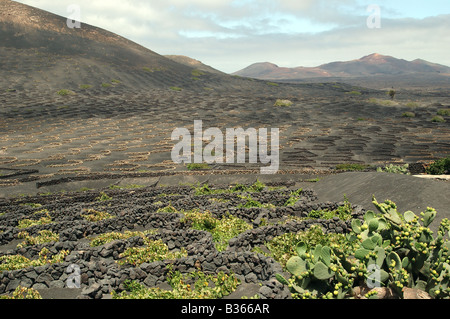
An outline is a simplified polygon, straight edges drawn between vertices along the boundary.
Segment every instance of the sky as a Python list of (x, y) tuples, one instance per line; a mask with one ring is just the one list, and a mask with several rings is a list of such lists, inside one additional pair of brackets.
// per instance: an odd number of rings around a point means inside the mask
[(388, 55), (410, 61), (419, 58), (432, 62), (450, 66), (450, 0), (444, 0), (278, 0), (61, 0), (17, 0), (22, 3), (66, 17), (72, 16), (75, 12), (68, 10), (72, 4), (78, 5), (81, 22), (96, 26), (118, 34), (163, 55), (171, 54), (189, 56), (226, 73), (232, 73), (258, 62), (271, 62), (281, 67), (316, 66), (329, 62), (354, 60), (373, 53)]

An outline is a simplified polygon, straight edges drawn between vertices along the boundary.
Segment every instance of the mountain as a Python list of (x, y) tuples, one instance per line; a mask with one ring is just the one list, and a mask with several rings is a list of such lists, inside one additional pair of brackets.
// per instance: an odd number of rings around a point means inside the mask
[(9, 90), (19, 90), (32, 89), (37, 92), (52, 92), (63, 89), (75, 91), (89, 87), (102, 90), (118, 92), (131, 89), (142, 90), (153, 88), (163, 88), (178, 87), (202, 90), (206, 87), (213, 88), (226, 86), (239, 87), (242, 80), (218, 72), (212, 73), (205, 72), (200, 78), (193, 80), (192, 72), (198, 65), (191, 66), (184, 63), (179, 63), (118, 35), (88, 24), (81, 23), (81, 28), (68, 28), (67, 18), (10, 0), (0, 0), (0, 87)]
[(280, 67), (274, 64), (266, 62), (264, 63), (257, 63), (232, 74), (241, 76), (267, 80), (288, 80), (317, 78), (342, 78), (365, 77), (385, 75), (392, 76), (416, 74), (417, 73), (450, 75), (450, 67), (437, 64), (418, 59), (410, 62), (402, 59), (398, 59), (393, 57), (375, 53), (355, 60), (344, 62), (334, 62), (325, 64), (315, 67), (298, 67), (292, 68)]
[(186, 65), (194, 68), (198, 70), (213, 73), (220, 74), (224, 74), (224, 73), (218, 70), (195, 59), (182, 55), (164, 55), (165, 57), (174, 61), (178, 63)]

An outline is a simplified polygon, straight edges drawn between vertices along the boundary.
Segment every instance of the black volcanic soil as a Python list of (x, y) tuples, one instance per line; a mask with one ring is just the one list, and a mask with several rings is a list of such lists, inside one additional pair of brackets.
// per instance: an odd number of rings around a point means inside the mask
[[(5, 275), (9, 279), (0, 280), (0, 293), (9, 293), (19, 284), (37, 285), (44, 297), (74, 298), (81, 295), (93, 298), (103, 297), (110, 289), (119, 287), (122, 279), (137, 276), (134, 267), (119, 271), (116, 267), (113, 247), (99, 255), (103, 248), (87, 249), (85, 234), (92, 236), (113, 230), (159, 228), (163, 238), (177, 247), (176, 241), (187, 241), (192, 253), (178, 266), (187, 268), (194, 258), (203, 260), (215, 271), (210, 258), (219, 263), (228, 260), (224, 265), (230, 269), (240, 262), (262, 270), (255, 277), (244, 268), (239, 268), (246, 282), (243, 293), (248, 296), (287, 297), (282, 288), (273, 283), (273, 274), (280, 269), (274, 262), (247, 249), (234, 248), (220, 254), (212, 248), (209, 236), (189, 231), (189, 238), (182, 238), (186, 230), (179, 223), (179, 218), (160, 219), (153, 202), (176, 200), (181, 208), (199, 204), (220, 214), (222, 209), (194, 197), (183, 183), (210, 182), (214, 184), (253, 183), (256, 179), (289, 187), (309, 187), (315, 194), (309, 199), (319, 206), (329, 201), (336, 204), (346, 193), (353, 204), (372, 210), (370, 200), (374, 194), (380, 202), (388, 198), (398, 201), (401, 212), (410, 209), (417, 213), (429, 206), (436, 206), (439, 220), (449, 215), (448, 182), (372, 172), (333, 174), (331, 169), (342, 163), (355, 163), (379, 166), (391, 163), (400, 164), (431, 161), (450, 154), (450, 118), (441, 124), (430, 121), (440, 109), (450, 108), (449, 90), (399, 90), (393, 102), (384, 91), (341, 83), (275, 83), (206, 72), (200, 74), (193, 68), (175, 62), (103, 30), (86, 25), (80, 30), (65, 30), (65, 19), (10, 1), (0, 0), (0, 194), (0, 251), (0, 255), (17, 253), (17, 221), (33, 215), (38, 210), (22, 204), (39, 203), (51, 211), (56, 222), (53, 229), (61, 234), (61, 241), (48, 246), (54, 251), (69, 248), (72, 252), (62, 265), (35, 270), (28, 269)], [(202, 120), (204, 129), (216, 127), (225, 133), (226, 128), (280, 128), (280, 170), (278, 175), (258, 175), (261, 164), (212, 164), (209, 171), (189, 172), (185, 165), (175, 165), (171, 159), (171, 151), (175, 143), (170, 139), (173, 129), (186, 127), (192, 131), (195, 120)], [(118, 218), (112, 221), (89, 224), (81, 219), (80, 213), (83, 208), (101, 208), (95, 199), (103, 189), (114, 197), (107, 209)], [(70, 263), (80, 263), (90, 275), (81, 290), (64, 291), (64, 271)], [(146, 276), (157, 276), (152, 284), (163, 284), (165, 262), (155, 264), (152, 271), (145, 269)], [(132, 184), (149, 186), (138, 190), (110, 190), (112, 184), (124, 186)], [(287, 195), (282, 192), (266, 193), (268, 202), (278, 203)], [(274, 222), (295, 212), (278, 208), (279, 215), (272, 216)], [(293, 104), (288, 107), (274, 107), (277, 99), (289, 99)], [(258, 217), (251, 212), (234, 212), (250, 222)], [(21, 252), (32, 258), (37, 256), (35, 247)], [(256, 229), (263, 241), (266, 229)], [(140, 244), (127, 241), (120, 248)], [(168, 197), (158, 197), (162, 192), (175, 193)], [(413, 112), (415, 117), (403, 117), (404, 112)], [(60, 95), (62, 89), (71, 91), (70, 95)], [(31, 230), (36, 233), (46, 227), (36, 227)], [(334, 228), (346, 228), (338, 223)], [(94, 189), (82, 193), (83, 188)]]

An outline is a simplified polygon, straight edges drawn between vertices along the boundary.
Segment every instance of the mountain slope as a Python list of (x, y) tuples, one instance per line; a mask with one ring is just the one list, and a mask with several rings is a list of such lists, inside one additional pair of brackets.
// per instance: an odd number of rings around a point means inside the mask
[(197, 60), (186, 56), (180, 55), (164, 55), (165, 57), (174, 61), (178, 63), (186, 65), (194, 68), (198, 70), (213, 73), (220, 74), (224, 74), (224, 73), (208, 65), (206, 65), (200, 61)]
[(0, 0), (0, 85), (6, 89), (18, 90), (29, 89), (41, 92), (68, 89), (74, 91), (89, 87), (107, 91), (139, 90), (176, 87), (202, 90), (206, 87), (216, 88), (225, 87), (239, 87), (239, 80), (224, 74), (206, 74), (196, 81), (192, 80), (192, 71), (195, 67), (176, 62), (129, 40), (108, 31), (83, 23), (79, 29), (67, 27), (66, 18), (29, 6), (9, 0)]

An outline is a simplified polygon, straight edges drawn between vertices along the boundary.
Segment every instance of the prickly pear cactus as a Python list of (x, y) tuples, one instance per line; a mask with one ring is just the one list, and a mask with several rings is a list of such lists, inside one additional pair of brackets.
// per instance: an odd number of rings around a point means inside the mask
[[(428, 227), (436, 217), (436, 210), (429, 208), (418, 216), (410, 211), (400, 214), (395, 204), (388, 200), (383, 203), (378, 203), (374, 197), (373, 202), (379, 213), (368, 211), (365, 215), (363, 220), (356, 219), (351, 221), (352, 231), (346, 235), (347, 244), (309, 247), (304, 243), (299, 243), (296, 248), (297, 256), (293, 256), (286, 264), (286, 268), (293, 275), (287, 280), (280, 275), (276, 275), (280, 282), (289, 286), (294, 298), (351, 298), (354, 286), (366, 286), (370, 288), (383, 287), (390, 287), (399, 298), (403, 298), (403, 289), (406, 287), (424, 290), (434, 298), (450, 298), (450, 292), (450, 244), (448, 237), (450, 222), (446, 219), (442, 220), (435, 237)], [(377, 297), (371, 293), (371, 298)]]

